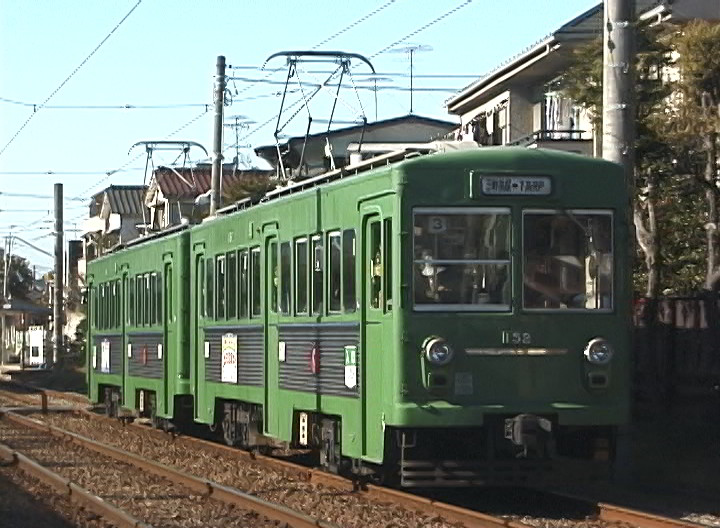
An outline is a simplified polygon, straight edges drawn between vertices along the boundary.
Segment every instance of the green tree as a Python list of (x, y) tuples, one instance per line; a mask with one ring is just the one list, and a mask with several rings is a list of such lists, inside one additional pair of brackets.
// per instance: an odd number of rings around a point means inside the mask
[[(7, 277), (7, 289), (9, 297), (19, 299), (26, 299), (33, 286), (33, 274), (28, 262), (23, 258), (12, 255)], [(0, 287), (1, 289), (5, 279), (5, 265), (2, 265), (0, 271)]]

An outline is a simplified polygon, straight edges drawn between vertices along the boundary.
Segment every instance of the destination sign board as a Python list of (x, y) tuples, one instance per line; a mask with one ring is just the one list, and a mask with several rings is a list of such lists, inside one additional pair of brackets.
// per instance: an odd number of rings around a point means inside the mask
[(481, 177), (482, 193), (485, 195), (522, 195), (543, 196), (550, 195), (552, 188), (551, 179), (547, 176), (514, 176), (496, 175), (488, 176), (484, 175)]

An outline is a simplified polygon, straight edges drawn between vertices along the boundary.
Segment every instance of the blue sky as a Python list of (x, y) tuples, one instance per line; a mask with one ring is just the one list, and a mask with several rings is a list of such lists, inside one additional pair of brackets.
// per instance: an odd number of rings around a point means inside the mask
[[(481, 76), (598, 2), (594, 0), (373, 0), (356, 1), (333, 0), (142, 0), (133, 12), (47, 103), (47, 107), (37, 110), (136, 5), (138, 0), (0, 0), (0, 150), (0, 238), (12, 232), (52, 253), (52, 184), (64, 183), (66, 238), (73, 238), (87, 214), (88, 197), (110, 184), (142, 184), (145, 160), (137, 149), (128, 156), (128, 149), (137, 141), (167, 139), (197, 141), (212, 151), (212, 89), (217, 55), (224, 55), (231, 66), (260, 67), (268, 56), (278, 51), (312, 49), (329, 38), (318, 50), (340, 50), (370, 56), (377, 72), (409, 73), (409, 59), (404, 51), (376, 53), (401, 40), (394, 48), (422, 45), (427, 50), (414, 53), (415, 75), (462, 75)], [(280, 109), (279, 85), (236, 80), (228, 84), (234, 103), (225, 109), (226, 116), (242, 115), (254, 123), (241, 133), (241, 144), (254, 147), (273, 143), (274, 121), (262, 128)], [(414, 92), (413, 113), (452, 121), (443, 106), (451, 91)], [(384, 119), (409, 113), (409, 92), (389, 89), (378, 92), (377, 118)], [(343, 90), (335, 119), (353, 120), (361, 111), (353, 90)], [(460, 89), (474, 78), (415, 78), (414, 87)], [(228, 74), (240, 77), (284, 82), (286, 71), (264, 72), (254, 69), (228, 70)], [(17, 243), (17, 251), (41, 269), (52, 267), (52, 258)], [(330, 98), (321, 92), (310, 108), (314, 120), (328, 119)], [(361, 91), (362, 107), (370, 120), (376, 118), (372, 91)], [(308, 119), (303, 112), (284, 130), (291, 135), (303, 134)], [(311, 83), (323, 76), (309, 72), (328, 69), (332, 65), (306, 65), (300, 79)], [(49, 108), (53, 106), (121, 106), (125, 105), (161, 107), (114, 109)], [(409, 78), (394, 76), (377, 84), (406, 89)], [(156, 155), (155, 164), (171, 163), (177, 154)], [(225, 147), (235, 144), (234, 132), (226, 128)], [(360, 86), (365, 67), (357, 66), (353, 77)], [(268, 65), (271, 69), (285, 67), (279, 58)], [(455, 9), (450, 15), (422, 30), (425, 25)], [(205, 157), (199, 152), (191, 152), (192, 162)], [(229, 148), (224, 155), (231, 160), (235, 150)], [(26, 127), (10, 142), (31, 115)], [(365, 21), (343, 30), (366, 16)], [(127, 169), (107, 176), (107, 171)], [(251, 148), (240, 152), (250, 156)]]

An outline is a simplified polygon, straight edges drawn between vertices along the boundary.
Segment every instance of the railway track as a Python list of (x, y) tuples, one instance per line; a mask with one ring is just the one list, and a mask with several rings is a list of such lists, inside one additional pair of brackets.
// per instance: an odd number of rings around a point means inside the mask
[[(6, 445), (0, 445), (0, 454), (5, 460), (37, 478), (120, 527), (177, 526), (192, 526), (198, 518), (210, 526), (290, 526), (300, 528), (322, 527), (333, 528), (332, 524), (291, 510), (283, 505), (272, 503), (211, 481), (190, 475), (139, 456), (45, 424), (11, 412), (5, 412), (0, 427), (0, 436)], [(47, 467), (62, 467), (56, 474)], [(100, 497), (105, 497), (117, 504), (112, 504)], [(75, 484), (74, 480), (82, 481), (84, 485)], [(32, 460), (25, 452), (39, 460)]]
[[(391, 515), (406, 519), (408, 525), (421, 525), (448, 526), (452, 525), (477, 526), (488, 528), (526, 528), (537, 524), (536, 520), (513, 516), (494, 516), (444, 502), (370, 484), (361, 485), (341, 477), (275, 458), (249, 453), (205, 440), (184, 436), (170, 437), (161, 431), (142, 426), (122, 427), (117, 421), (108, 419), (83, 410), (75, 411), (74, 418), (48, 415), (42, 419), (67, 425), (77, 432), (85, 433), (102, 428), (106, 436), (113, 436), (112, 431), (123, 432), (114, 435), (118, 443), (126, 443), (128, 439), (120, 439), (123, 435), (150, 438), (159, 445), (171, 443), (173, 449), (188, 453), (203, 453), (208, 463), (206, 469), (215, 475), (211, 461), (224, 460), (241, 460), (247, 465), (269, 468), (292, 479), (299, 484), (313, 486), (319, 495), (331, 489), (345, 497), (364, 500), (366, 509), (373, 504), (391, 505)], [(644, 528), (697, 528), (697, 524), (604, 503), (586, 504), (590, 519), (597, 525), (628, 525)], [(336, 522), (341, 525), (356, 526), (385, 525), (372, 518), (360, 515), (361, 523), (353, 522), (347, 524), (348, 518), (341, 516)], [(227, 485), (242, 487), (243, 477), (219, 479)], [(136, 450), (150, 454), (153, 450), (142, 440), (136, 442)], [(420, 513), (418, 518), (401, 510)], [(265, 493), (260, 486), (251, 491)], [(565, 521), (563, 526), (572, 525), (573, 521)], [(587, 519), (577, 522), (586, 526)], [(552, 522), (543, 524), (543, 526), (552, 526)], [(387, 519), (381, 511), (379, 517)], [(348, 503), (348, 508), (357, 508)], [(575, 501), (583, 500), (572, 496)]]

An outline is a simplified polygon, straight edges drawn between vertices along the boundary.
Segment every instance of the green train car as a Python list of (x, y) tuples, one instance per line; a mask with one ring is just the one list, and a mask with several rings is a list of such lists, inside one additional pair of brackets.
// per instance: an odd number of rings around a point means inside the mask
[[(115, 266), (109, 280), (121, 281), (124, 262), (160, 262), (171, 239), (189, 238), (187, 261), (171, 278), (178, 301), (173, 308), (178, 323), (184, 316), (189, 339), (167, 344), (165, 379), (158, 386), (91, 369), (91, 397), (103, 398), (100, 387), (120, 386), (125, 408), (141, 410), (131, 391), (154, 390), (159, 416), (175, 420), (169, 402), (175, 398), (193, 407), (193, 421), (219, 429), (227, 443), (247, 447), (285, 445), (317, 449), (324, 468), (396, 478), (401, 486), (470, 485), (520, 481), (569, 461), (611, 461), (618, 427), (628, 421), (630, 396), (629, 257), (628, 196), (621, 168), (604, 161), (561, 152), (503, 147), (421, 155), (408, 151), (387, 155), (272, 191), (259, 202), (244, 201), (181, 233), (137, 244), (91, 264), (95, 292), (103, 269)], [(109, 334), (91, 326), (92, 361)], [(126, 342), (135, 327), (125, 327)]]
[(87, 345), (88, 349), (88, 388), (91, 401), (105, 403), (107, 415), (117, 416), (120, 407), (139, 410), (141, 415), (149, 417), (157, 424), (169, 425), (171, 418), (183, 415), (183, 405), (187, 408), (184, 414), (191, 414), (190, 383), (190, 357), (188, 319), (189, 230), (184, 226), (160, 237), (147, 237), (89, 263), (87, 275), (89, 296)]

